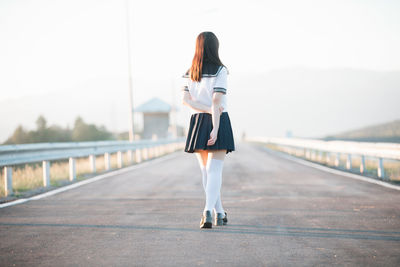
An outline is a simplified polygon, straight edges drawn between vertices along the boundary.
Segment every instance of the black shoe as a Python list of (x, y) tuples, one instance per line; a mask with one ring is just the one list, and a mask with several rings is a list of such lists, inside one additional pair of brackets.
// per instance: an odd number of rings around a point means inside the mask
[(215, 225), (218, 226), (226, 225), (228, 221), (227, 217), (227, 213), (226, 212), (224, 213), (216, 213), (215, 218)]
[(223, 225), (226, 225), (228, 221), (227, 216), (227, 212), (225, 212), (225, 215), (223, 219)]
[(225, 216), (225, 214), (221, 213), (216, 213), (215, 216), (215, 222), (214, 222), (216, 226), (222, 226), (223, 224), (223, 220)]
[(204, 214), (203, 212), (202, 218), (200, 224), (200, 228), (212, 228), (212, 220), (211, 211), (207, 210), (207, 212), (206, 210)]

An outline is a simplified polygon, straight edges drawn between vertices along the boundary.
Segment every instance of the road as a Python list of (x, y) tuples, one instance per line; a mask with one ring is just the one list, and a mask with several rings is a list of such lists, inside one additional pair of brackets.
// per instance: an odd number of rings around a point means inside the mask
[(228, 213), (228, 226), (199, 229), (199, 223), (204, 203), (204, 197), (200, 173), (195, 156), (182, 151), (134, 170), (90, 183), (52, 196), (0, 209), (0, 266), (206, 266), (329, 266), (333, 265), (350, 266), (400, 266), (400, 191), (318, 170), (281, 157), (276, 153), (251, 144), (239, 143), (236, 151), (227, 155), (224, 165), (222, 196), (224, 206)]

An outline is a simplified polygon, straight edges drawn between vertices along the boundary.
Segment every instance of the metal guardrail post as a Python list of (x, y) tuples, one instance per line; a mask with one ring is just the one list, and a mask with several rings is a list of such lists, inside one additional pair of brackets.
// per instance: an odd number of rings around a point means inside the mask
[(364, 173), (366, 169), (365, 168), (365, 156), (363, 155), (361, 156), (360, 169), (360, 173), (362, 174)]
[(76, 180), (76, 159), (71, 157), (69, 159), (69, 180), (72, 181)]
[(96, 156), (94, 155), (90, 155), (89, 158), (90, 168), (92, 173), (96, 173)]
[(349, 170), (352, 168), (352, 161), (351, 154), (347, 154), (346, 169)]
[(384, 167), (383, 162), (383, 158), (379, 158), (378, 171), (378, 177), (384, 179), (385, 177)]
[[(336, 140), (332, 141), (328, 141), (297, 138), (282, 138), (260, 137), (255, 138), (246, 138), (246, 141), (269, 144), (273, 144), (275, 150), (282, 151), (293, 155), (293, 150), (294, 148), (296, 156), (296, 149), (299, 149), (300, 153), (305, 159), (313, 161), (326, 161), (327, 165), (333, 161), (335, 167), (341, 167), (341, 155), (345, 155), (344, 168), (351, 171), (353, 167), (352, 157), (354, 156), (362, 158), (359, 168), (361, 174), (366, 173), (366, 157), (378, 159), (377, 176), (383, 180), (390, 180), (390, 177), (385, 177), (384, 160), (395, 160), (400, 161), (400, 144), (390, 143), (357, 142)], [(325, 156), (321, 152), (326, 153), (325, 158), (321, 160), (321, 156)]]
[(110, 153), (106, 152), (105, 154), (104, 152), (104, 159), (105, 169), (108, 170), (110, 169)]
[(337, 153), (335, 159), (335, 163), (333, 164), (337, 167), (339, 167), (340, 163), (340, 153)]
[(51, 187), (50, 166), (51, 161), (69, 159), (69, 180), (76, 180), (76, 176), (77, 158), (88, 157), (90, 168), (92, 173), (96, 173), (96, 157), (103, 153), (104, 157), (105, 169), (110, 171), (111, 167), (111, 153), (118, 153), (118, 168), (124, 165), (123, 153), (127, 150), (127, 156), (130, 163), (133, 161), (139, 163), (149, 158), (158, 157), (167, 153), (171, 153), (179, 149), (183, 149), (184, 145), (183, 138), (175, 139), (166, 138), (165, 140), (140, 140), (136, 142), (114, 141), (78, 142), (64, 143), (65, 142), (55, 143), (23, 144), (17, 145), (0, 145), (0, 167), (3, 168), (4, 178), (4, 192), (6, 196), (13, 194), (13, 188), (12, 184), (13, 176), (13, 165), (42, 162), (42, 171), (43, 187)]
[(3, 169), (4, 178), (5, 184), (5, 195), (7, 196), (12, 194), (13, 193), (12, 182), (12, 167), (10, 166), (5, 166)]
[(50, 162), (48, 161), (42, 161), (43, 175), (43, 186), (46, 187), (50, 186)]
[(119, 151), (117, 153), (117, 160), (118, 168), (122, 168), (123, 166), (123, 158), (122, 153), (123, 152)]

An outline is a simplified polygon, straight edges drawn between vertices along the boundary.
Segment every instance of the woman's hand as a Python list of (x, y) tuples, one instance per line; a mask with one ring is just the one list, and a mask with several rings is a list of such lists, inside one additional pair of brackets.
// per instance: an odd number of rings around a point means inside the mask
[(185, 105), (189, 104), (190, 100), (191, 102), (192, 100), (190, 93), (187, 93), (185, 91), (182, 97), (182, 103)]
[(211, 133), (210, 134), (210, 138), (207, 143), (208, 146), (210, 146), (214, 145), (217, 139), (218, 129), (216, 132), (215, 129), (212, 129)]
[(213, 128), (210, 134), (210, 137), (207, 143), (208, 147), (214, 145), (217, 140), (218, 131), (219, 129), (220, 117), (223, 110), (221, 103), (222, 96), (222, 92), (217, 92), (213, 94), (212, 105), (211, 109), (212, 111), (212, 122)]
[[(219, 110), (219, 115), (221, 115), (224, 109), (222, 106), (220, 106), (218, 112)], [(211, 106), (208, 112), (210, 114), (212, 114), (212, 108)]]

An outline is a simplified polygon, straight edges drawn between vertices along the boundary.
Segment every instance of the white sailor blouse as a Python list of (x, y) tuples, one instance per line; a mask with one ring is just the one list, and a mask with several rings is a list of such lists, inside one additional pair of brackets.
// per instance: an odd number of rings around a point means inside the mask
[[(215, 92), (219, 92), (223, 93), (221, 100), (221, 105), (223, 108), (223, 112), (227, 112), (227, 100), (226, 96), (227, 88), (227, 76), (229, 73), (226, 67), (213, 64), (209, 64), (205, 63), (202, 70), (202, 77), (200, 82), (192, 81), (190, 77), (189, 70), (182, 76), (183, 80), (184, 78), (182, 90), (190, 93), (192, 100), (203, 104), (211, 107), (213, 94)], [(192, 114), (200, 112), (194, 109), (190, 108)]]

